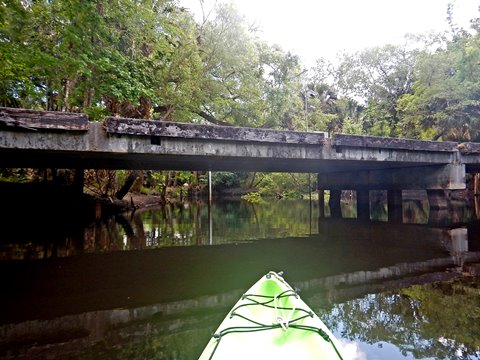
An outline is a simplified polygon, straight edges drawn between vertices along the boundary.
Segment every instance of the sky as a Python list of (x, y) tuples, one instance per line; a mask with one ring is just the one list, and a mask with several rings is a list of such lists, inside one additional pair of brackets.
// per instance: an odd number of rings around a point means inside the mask
[[(271, 44), (278, 44), (286, 51), (299, 55), (305, 65), (313, 65), (315, 60), (322, 57), (333, 61), (340, 51), (354, 52), (370, 47), (404, 42), (404, 35), (408, 33), (425, 33), (431, 31), (440, 31), (447, 28), (447, 3), (454, 2), (454, 20), (459, 24), (468, 27), (468, 20), (480, 16), (478, 10), (480, 0), (289, 0), (203, 0), (205, 10), (211, 9), (216, 1), (223, 2), (233, 2), (249, 24), (254, 23), (260, 30), (259, 37)], [(200, 0), (180, 0), (180, 4), (189, 9), (201, 19)]]

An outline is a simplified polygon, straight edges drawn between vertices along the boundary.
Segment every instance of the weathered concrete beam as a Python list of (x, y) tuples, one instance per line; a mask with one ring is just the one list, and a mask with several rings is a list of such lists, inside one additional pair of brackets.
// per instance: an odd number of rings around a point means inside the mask
[(194, 124), (159, 121), (153, 121), (123, 118), (108, 117), (105, 121), (105, 130), (110, 134), (148, 136), (169, 137), (191, 139), (204, 139), (212, 141), (224, 140), (229, 141), (278, 143), (316, 145), (323, 145), (325, 138), (325, 133), (319, 132), (314, 133), (310, 132), (302, 132), (239, 127)]
[(82, 131), (87, 131), (89, 127), (89, 122), (88, 118), (85, 114), (47, 111), (40, 111), (23, 109), (0, 107), (0, 128), (9, 128), (17, 130), (31, 130), (35, 131), (40, 130)]
[(430, 141), (426, 141), (413, 139), (395, 138), (384, 137), (366, 136), (339, 134), (335, 134), (333, 137), (333, 145), (336, 147), (355, 147), (368, 148), (391, 149), (400, 149), (416, 151), (444, 151), (451, 152), (456, 150), (458, 143), (445, 141), (446, 142)]
[(433, 164), (440, 166), (451, 163), (458, 164), (458, 152), (438, 152), (399, 150), (393, 149), (387, 150), (368, 148), (334, 148), (331, 144), (331, 139), (326, 139), (323, 145), (225, 140), (205, 139), (108, 134), (101, 123), (91, 122), (87, 132), (37, 131), (3, 131), (0, 137), (0, 167), (48, 167), (132, 169), (241, 171), (269, 171), (330, 173), (348, 171), (351, 175), (352, 184), (344, 189), (352, 188), (356, 181), (358, 170), (398, 168), (398, 172), (408, 171), (399, 168), (410, 166), (422, 167)]
[(425, 189), (465, 189), (465, 165), (461, 164), (447, 164), (445, 165), (433, 165), (417, 167), (399, 168), (374, 170), (351, 172), (343, 172), (324, 174), (319, 174), (318, 179), (319, 183), (319, 187), (326, 189), (350, 189), (354, 183), (356, 188), (375, 189), (393, 189), (402, 190)]

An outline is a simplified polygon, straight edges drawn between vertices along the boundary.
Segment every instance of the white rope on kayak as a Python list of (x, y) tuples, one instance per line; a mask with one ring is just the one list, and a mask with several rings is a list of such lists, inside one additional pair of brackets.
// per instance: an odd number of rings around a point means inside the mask
[[(277, 322), (281, 327), (283, 331), (286, 331), (288, 328), (294, 312), (296, 311), (296, 303), (294, 303), (293, 307), (288, 309), (290, 313), (286, 317), (284, 312), (285, 308), (281, 306), (280, 307), (276, 304), (281, 304), (279, 296), (283, 298), (286, 294), (278, 294), (274, 296), (274, 305), (276, 320)], [(292, 290), (292, 295), (296, 297), (296, 292), (295, 294)]]
[[(290, 328), (302, 331), (306, 331), (316, 333), (332, 346), (336, 353), (339, 360), (342, 360), (342, 357), (329, 335), (320, 328), (302, 324), (303, 319), (316, 316), (312, 311), (301, 307), (297, 308), (298, 301), (292, 301), (289, 306), (288, 300), (292, 297), (298, 299), (299, 297), (296, 291), (290, 288), (279, 294), (273, 295), (245, 294), (241, 297), (245, 302), (235, 307), (230, 313), (230, 318), (238, 317), (246, 321), (245, 325), (241, 326), (235, 326), (224, 328), (212, 336), (216, 341), (215, 345), (208, 359), (213, 360), (217, 349), (223, 337), (233, 333), (249, 333), (279, 329), (285, 331)], [(275, 320), (269, 324), (265, 324), (243, 315), (239, 311), (241, 308), (256, 306), (274, 309)], [(269, 273), (265, 277), (276, 276), (276, 273)], [(276, 277), (280, 280), (284, 279)]]

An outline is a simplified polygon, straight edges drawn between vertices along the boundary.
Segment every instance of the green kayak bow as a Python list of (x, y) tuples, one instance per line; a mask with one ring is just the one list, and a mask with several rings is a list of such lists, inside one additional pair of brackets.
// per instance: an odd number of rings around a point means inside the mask
[(345, 359), (341, 353), (341, 346), (330, 331), (315, 313), (301, 299), (297, 293), (283, 278), (280, 273), (270, 272), (258, 281), (243, 295), (220, 325), (202, 353), (199, 360), (277, 359), (302, 360)]

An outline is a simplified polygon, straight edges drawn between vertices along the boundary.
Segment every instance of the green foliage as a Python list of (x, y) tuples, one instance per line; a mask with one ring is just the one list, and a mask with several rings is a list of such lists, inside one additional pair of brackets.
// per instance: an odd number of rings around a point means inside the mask
[(351, 117), (346, 117), (343, 122), (343, 124), (341, 132), (345, 134), (349, 134), (362, 135), (363, 131), (363, 127), (361, 122), (355, 119), (349, 118)]
[(248, 27), (244, 20), (232, 5), (220, 4), (214, 8), (214, 17), (203, 22), (198, 35), (200, 52), (203, 64), (203, 78), (199, 85), (203, 95), (200, 107), (195, 111), (206, 121), (219, 124), (233, 124), (241, 126), (266, 127), (272, 128), (289, 127), (288, 120), (291, 113), (297, 113), (301, 106), (298, 96), (301, 86), (298, 75), (301, 71), (298, 57), (285, 51), (276, 46), (270, 46), (256, 39), (254, 30)]
[(5, 97), (2, 102), (25, 107), (37, 107), (52, 110), (74, 110), (93, 109), (101, 105), (110, 112), (149, 117), (153, 103), (159, 103), (163, 94), (157, 90), (161, 77), (174, 62), (180, 29), (181, 16), (171, 16), (180, 12), (171, 1), (158, 1), (145, 0), (138, 2), (122, 0), (113, 3), (108, 1), (65, 0), (61, 1), (40, 1), (30, 2), (10, 1), (1, 5), (6, 15), (0, 26), (2, 53), (0, 60), (4, 72), (2, 78)]
[[(271, 197), (283, 198), (298, 199), (302, 198), (302, 194), (308, 193), (308, 174), (280, 173), (263, 173), (259, 175), (260, 179), (257, 184), (257, 190), (262, 196)], [(311, 184), (313, 188), (312, 181)]]
[(209, 17), (200, 24), (195, 23), (191, 15), (172, 0), (132, 2), (128, 0), (108, 1), (63, 0), (26, 2), (18, 0), (12, 0), (1, 3), (0, 42), (0, 105), (67, 111), (84, 111), (94, 120), (101, 120), (107, 113), (130, 117), (170, 119), (180, 121), (206, 121), (214, 123), (261, 127), (288, 127), (293, 114), (300, 114), (302, 105), (298, 93), (301, 87), (298, 75), (301, 71), (298, 57), (279, 48), (262, 43), (232, 5), (217, 4)]
[[(203, 121), (219, 124), (304, 130), (320, 131), (441, 139), (475, 140), (479, 135), (479, 123), (480, 43), (478, 22), (472, 21), (473, 33), (453, 26), (453, 6), (448, 8), (451, 37), (411, 37), (405, 46), (388, 45), (342, 55), (335, 66), (322, 59), (317, 62), (310, 77), (303, 71), (298, 57), (261, 41), (232, 5), (219, 3), (199, 25), (191, 15), (171, 0), (134, 2), (121, 0), (114, 3), (107, 1), (64, 0), (26, 2), (18, 0), (10, 0), (0, 4), (0, 105), (86, 112), (94, 121), (112, 113), (127, 117), (158, 118), (186, 121)], [(302, 94), (307, 87), (319, 95), (306, 101)], [(234, 181), (225, 179), (217, 181), (229, 187)]]
[[(406, 37), (405, 46), (387, 45), (363, 50), (352, 54), (345, 53), (339, 57), (337, 66), (322, 59), (318, 61), (309, 87), (315, 89), (320, 94), (319, 99), (312, 101), (317, 109), (311, 114), (312, 124), (323, 131), (405, 137), (433, 140), (475, 141), (480, 138), (480, 104), (479, 100), (480, 88), (480, 27), (478, 19), (472, 21), (472, 30), (468, 31), (458, 28), (453, 22), (453, 7), (451, 3), (446, 10), (450, 27), (450, 33)], [(329, 94), (335, 94), (326, 107), (324, 87), (329, 88)]]
[(399, 120), (396, 102), (403, 95), (411, 92), (415, 62), (417, 51), (398, 46), (386, 45), (387, 46), (366, 49), (355, 54), (344, 54), (336, 71), (336, 85), (345, 95), (362, 99), (366, 105), (366, 110), (363, 115), (363, 126), (365, 131), (370, 134), (388, 136), (398, 136), (397, 125)]
[(93, 121), (102, 121), (105, 117), (109, 115), (109, 114), (108, 110), (101, 106), (90, 106), (92, 107), (84, 108), (83, 112), (88, 115), (89, 119)]
[(9, 182), (29, 182), (38, 178), (34, 171), (30, 169), (18, 168), (0, 168), (0, 181)]
[[(247, 178), (248, 174), (240, 172), (212, 172), (211, 178), (212, 182), (212, 186), (214, 186), (219, 189), (222, 189), (236, 187), (240, 187), (242, 182)], [(208, 174), (202, 175), (202, 183), (208, 184)]]
[(261, 194), (258, 192), (250, 192), (248, 193), (243, 195), (240, 197), (250, 203), (255, 204), (262, 202)]

